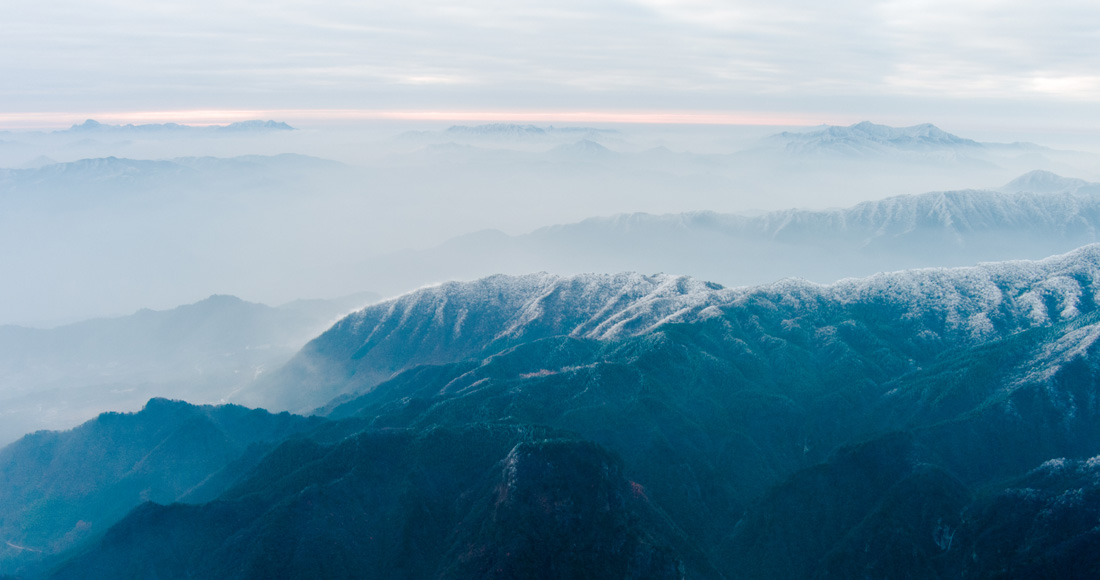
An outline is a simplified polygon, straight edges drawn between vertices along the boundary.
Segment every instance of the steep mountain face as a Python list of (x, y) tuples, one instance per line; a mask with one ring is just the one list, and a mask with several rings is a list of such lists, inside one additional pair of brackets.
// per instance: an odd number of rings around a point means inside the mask
[(329, 417), (310, 432), (222, 476), (198, 506), (144, 504), (58, 568), (58, 577), (305, 577), (313, 570), (338, 579), (377, 570), (388, 577), (603, 577), (808, 578), (873, 576), (887, 578), (1026, 577), (1044, 566), (1085, 577), (1095, 574), (1094, 459), (1100, 452), (1100, 301), (1100, 245), (1044, 260), (889, 273), (825, 286), (794, 280), (763, 287), (726, 289), (687, 278), (664, 276), (503, 277), (430, 288), (352, 314), (308, 346), (287, 370), (301, 391), (316, 385), (346, 395), (324, 407)]
[(918, 445), (909, 434), (892, 434), (870, 442), (841, 448), (827, 462), (802, 470), (774, 488), (736, 524), (731, 539), (719, 550), (734, 578), (816, 578), (833, 577), (930, 578), (946, 577), (938, 558), (953, 546), (948, 544), (970, 499), (970, 491), (941, 468), (928, 461), (929, 453)]
[[(705, 212), (661, 215), (629, 214), (548, 227), (518, 237), (489, 232), (457, 238), (433, 249), (376, 259), (363, 266), (377, 278), (399, 286), (413, 286), (437, 279), (469, 279), (496, 273), (520, 273), (538, 269), (564, 274), (619, 270), (683, 273), (729, 285), (763, 284), (794, 275), (823, 283), (885, 271), (934, 266), (962, 266), (980, 262), (1022, 258), (1037, 259), (1100, 241), (1100, 186), (1037, 172), (1019, 178), (998, 191), (974, 190), (936, 192), (892, 197), (834, 210), (782, 210), (751, 216)], [(473, 265), (466, 257), (479, 256)]]
[(136, 414), (105, 414), (69, 432), (35, 432), (0, 450), (0, 558), (5, 570), (32, 564), (100, 534), (138, 504), (148, 501), (167, 503), (181, 499), (213, 475), (240, 458), (250, 445), (273, 443), (315, 426), (319, 420), (230, 406), (202, 407), (155, 398)]
[(256, 467), (249, 478), (212, 503), (200, 506), (145, 504), (109, 532), (95, 549), (63, 566), (53, 578), (357, 578), (376, 575), (388, 578), (683, 578), (685, 565), (674, 551), (675, 533), (631, 482), (624, 479), (618, 459), (590, 443), (557, 437), (545, 429), (482, 425), (457, 430), (435, 429), (417, 434), (405, 431), (355, 435), (331, 446), (298, 441), (281, 446)]
[(947, 472), (927, 461), (930, 454), (903, 434), (841, 450), (827, 462), (798, 473), (772, 491), (741, 520), (722, 551), (732, 578), (834, 578), (869, 577), (892, 578), (1086, 578), (1095, 576), (1100, 564), (1095, 551), (1100, 542), (1096, 532), (1098, 488), (1095, 457), (1081, 460), (1051, 459), (1023, 476), (978, 490), (969, 489)]
[[(1003, 578), (1034, 578), (1038, 577), (1085, 578), (1094, 576), (1100, 567), (1100, 533), (1096, 526), (1100, 513), (1100, 455), (1084, 460), (1051, 459), (995, 493), (976, 502), (964, 526), (955, 535), (963, 544), (955, 555), (957, 568), (974, 577), (982, 570), (996, 571)], [(972, 554), (969, 563), (965, 557), (967, 553)]]
[(200, 302), (164, 311), (142, 310), (131, 316), (92, 320), (50, 329), (0, 326), (0, 443), (12, 441), (26, 433), (47, 428), (68, 428), (107, 410), (136, 410), (151, 397), (186, 397), (196, 402), (219, 401), (265, 372), (278, 368), (300, 347), (349, 311), (373, 301), (376, 296), (363, 294), (332, 300), (301, 301), (276, 308), (247, 302), (231, 296), (213, 296)]

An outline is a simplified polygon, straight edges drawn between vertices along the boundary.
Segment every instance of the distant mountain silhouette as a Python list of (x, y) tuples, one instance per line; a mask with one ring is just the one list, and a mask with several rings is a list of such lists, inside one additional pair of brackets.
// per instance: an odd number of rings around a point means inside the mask
[(136, 409), (151, 396), (185, 397), (197, 402), (218, 402), (264, 373), (276, 369), (306, 342), (343, 315), (376, 299), (376, 295), (360, 294), (337, 300), (300, 301), (276, 308), (248, 302), (232, 296), (213, 296), (197, 303), (165, 311), (142, 310), (130, 316), (86, 321), (46, 330), (0, 325), (0, 399), (3, 408), (0, 441), (6, 442), (37, 429), (71, 427), (107, 409)]

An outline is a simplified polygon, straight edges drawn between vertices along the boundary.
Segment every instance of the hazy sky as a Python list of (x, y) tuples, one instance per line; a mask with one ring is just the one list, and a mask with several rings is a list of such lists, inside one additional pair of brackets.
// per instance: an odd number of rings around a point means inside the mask
[[(1029, 2), (984, 0), (804, 1), (601, 0), (538, 2), (520, 0), (404, 1), (168, 0), (5, 0), (0, 29), (0, 126), (67, 122), (90, 115), (163, 112), (172, 120), (190, 120), (178, 111), (262, 110), (344, 110), (343, 115), (381, 116), (394, 111), (415, 115), (550, 113), (687, 114), (689, 119), (745, 120), (846, 123), (868, 118), (895, 124), (933, 122), (980, 127), (1011, 125), (1094, 129), (1100, 126), (1100, 50), (1100, 4), (1086, 1)], [(219, 119), (215, 113), (191, 114), (190, 119)], [(297, 111), (297, 117), (328, 114)]]

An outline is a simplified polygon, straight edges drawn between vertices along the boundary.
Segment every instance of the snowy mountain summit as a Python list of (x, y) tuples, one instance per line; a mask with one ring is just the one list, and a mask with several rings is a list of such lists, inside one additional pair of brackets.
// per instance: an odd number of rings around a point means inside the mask
[(505, 123), (496, 123), (474, 126), (457, 125), (449, 127), (444, 133), (452, 136), (461, 137), (474, 137), (523, 140), (524, 139), (541, 139), (561, 135), (579, 135), (609, 133), (615, 133), (616, 131), (581, 126), (573, 127), (567, 127), (524, 125)]
[(949, 150), (975, 150), (983, 147), (982, 143), (946, 132), (931, 124), (924, 124), (899, 128), (864, 121), (847, 127), (829, 126), (807, 132), (783, 132), (765, 139), (765, 147), (781, 148), (790, 153), (810, 154), (823, 153), (856, 154), (886, 154), (892, 152), (929, 152)]

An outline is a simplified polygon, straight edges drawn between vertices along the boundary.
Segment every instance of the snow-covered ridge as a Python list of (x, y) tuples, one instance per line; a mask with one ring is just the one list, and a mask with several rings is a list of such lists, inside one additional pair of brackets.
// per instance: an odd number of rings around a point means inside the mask
[(1038, 261), (1001, 262), (961, 268), (934, 268), (886, 273), (824, 285), (793, 279), (756, 287), (728, 288), (686, 276), (626, 274), (594, 274), (566, 277), (542, 273), (522, 276), (498, 275), (471, 282), (451, 282), (413, 292), (354, 313), (336, 325), (329, 333), (359, 337), (352, 341), (368, 345), (403, 334), (419, 335), (445, 333), (451, 341), (464, 337), (483, 344), (560, 335), (598, 339), (610, 339), (647, 333), (665, 323), (698, 321), (728, 310), (751, 307), (765, 300), (793, 316), (809, 315), (826, 304), (842, 307), (865, 305), (887, 309), (908, 320), (938, 320), (934, 331), (979, 340), (1076, 317), (1100, 301), (1100, 245), (1090, 245), (1070, 253)]
[(793, 279), (766, 286), (744, 289), (731, 305), (745, 304), (760, 294), (781, 297), (781, 301), (796, 310), (824, 301), (846, 306), (861, 305), (888, 308), (904, 320), (939, 320), (943, 331), (979, 340), (999, 337), (1026, 329), (1071, 319), (1096, 308), (1100, 290), (1100, 244), (1093, 244), (1066, 254), (1035, 261), (1024, 260), (981, 264), (973, 267), (919, 269), (878, 274), (867, 278), (842, 280), (829, 286)]
[(749, 236), (760, 239), (795, 241), (810, 237), (817, 243), (848, 239), (867, 244), (874, 240), (897, 237), (923, 230), (961, 234), (1011, 230), (1096, 236), (1100, 226), (1100, 185), (1076, 178), (1065, 178), (1048, 172), (1034, 171), (1017, 178), (999, 190), (960, 190), (896, 196), (862, 203), (845, 208), (819, 210), (795, 209), (772, 211), (753, 216), (707, 212), (656, 215), (641, 213), (592, 218), (577, 223), (546, 227), (534, 232), (533, 236), (549, 236), (574, 230), (610, 229), (623, 232), (661, 229), (707, 231), (729, 236)]
[(897, 128), (865, 121), (847, 127), (831, 126), (807, 132), (783, 132), (768, 138), (769, 143), (782, 145), (790, 151), (807, 151), (825, 147), (841, 150), (868, 150), (872, 149), (927, 150), (941, 148), (981, 148), (982, 144), (973, 140), (962, 138), (942, 130), (930, 124), (923, 124), (909, 127)]
[(789, 154), (815, 156), (897, 157), (911, 159), (935, 159), (941, 161), (966, 161), (987, 160), (987, 154), (1017, 151), (1038, 151), (1046, 149), (1030, 143), (1015, 143), (1009, 144), (985, 143), (957, 136), (930, 124), (924, 124), (907, 127), (893, 127), (865, 121), (848, 126), (826, 126), (803, 132), (784, 132), (773, 135), (763, 140), (760, 145), (761, 149), (780, 150)]
[(369, 389), (402, 371), (420, 365), (448, 364), (497, 352), (512, 346), (551, 337), (569, 336), (601, 340), (638, 335), (670, 322), (698, 320), (716, 314), (716, 306), (729, 301), (733, 295), (719, 286), (684, 276), (627, 274), (563, 277), (543, 273), (519, 276), (493, 276), (471, 282), (452, 282), (418, 290), (351, 314), (308, 344), (270, 384), (240, 395), (245, 402), (289, 410), (309, 411), (340, 395)]
[(307, 412), (343, 394), (364, 392), (406, 370), (425, 365), (443, 365), (485, 357), (530, 342), (561, 337), (606, 341), (653, 335), (673, 324), (708, 324), (707, 331), (769, 343), (816, 340), (844, 327), (858, 327), (916, 349), (968, 348), (1024, 330), (1073, 320), (1096, 311), (1100, 286), (1100, 244), (1044, 260), (992, 263), (962, 268), (936, 268), (895, 272), (823, 285), (793, 278), (762, 286), (729, 288), (687, 276), (631, 273), (560, 276), (543, 273), (517, 276), (497, 275), (469, 282), (451, 282), (423, 288), (350, 314), (305, 346), (271, 384), (244, 396), (270, 407)]
[(351, 315), (333, 329), (364, 334), (367, 342), (378, 339), (382, 332), (412, 323), (419, 326), (425, 319), (449, 329), (454, 336), (470, 331), (473, 325), (491, 318), (492, 324), (479, 324), (488, 332), (487, 341), (518, 339), (534, 334), (542, 336), (559, 335), (604, 339), (643, 333), (662, 323), (695, 319), (707, 308), (729, 302), (733, 294), (720, 286), (685, 276), (624, 273), (611, 275), (591, 274), (569, 277), (541, 273), (521, 276), (498, 275), (471, 282), (450, 282), (416, 291)]

